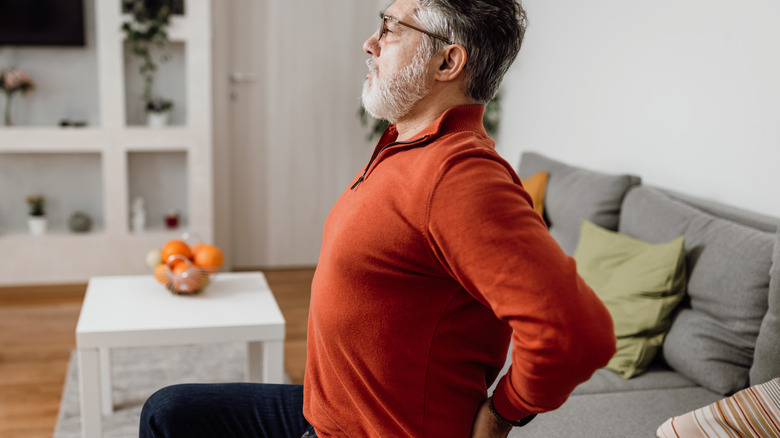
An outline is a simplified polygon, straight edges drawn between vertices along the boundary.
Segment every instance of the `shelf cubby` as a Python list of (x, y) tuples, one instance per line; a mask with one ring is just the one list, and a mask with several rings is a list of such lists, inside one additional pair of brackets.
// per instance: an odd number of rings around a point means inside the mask
[(27, 196), (37, 194), (45, 196), (45, 207), (49, 233), (69, 234), (68, 221), (74, 212), (83, 212), (91, 218), (93, 230), (102, 230), (104, 221), (103, 208), (102, 158), (100, 153), (10, 153), (0, 153), (0, 230), (4, 234), (27, 234), (28, 207), (26, 201)]
[[(186, 125), (187, 120), (186, 77), (186, 43), (177, 41), (168, 43), (162, 48), (153, 47), (151, 51), (153, 59), (157, 62), (158, 69), (155, 76), (153, 95), (174, 102), (171, 110), (169, 126), (179, 126)], [(132, 54), (129, 44), (126, 41), (123, 45), (124, 62), (126, 121), (126, 126), (144, 126), (147, 122), (144, 108), (143, 93), (144, 84), (139, 69), (141, 64), (138, 58)], [(165, 61), (160, 61), (162, 54), (166, 54), (170, 57)]]
[[(188, 195), (188, 176), (187, 155), (186, 151), (146, 151), (140, 152), (130, 151), (128, 155), (128, 205), (132, 205), (133, 201), (140, 196), (144, 201), (146, 216), (146, 231), (164, 230), (168, 228), (165, 223), (165, 216), (174, 210), (179, 214), (178, 226), (172, 229), (181, 232), (186, 231), (189, 220)], [(132, 221), (128, 220), (129, 226), (132, 231)]]

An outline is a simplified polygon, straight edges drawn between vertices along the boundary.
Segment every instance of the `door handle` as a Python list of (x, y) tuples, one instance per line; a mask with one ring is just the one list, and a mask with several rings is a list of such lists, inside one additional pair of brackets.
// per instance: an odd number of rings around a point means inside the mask
[(230, 80), (235, 83), (250, 82), (254, 82), (256, 79), (256, 74), (252, 73), (236, 72), (232, 72), (230, 75)]

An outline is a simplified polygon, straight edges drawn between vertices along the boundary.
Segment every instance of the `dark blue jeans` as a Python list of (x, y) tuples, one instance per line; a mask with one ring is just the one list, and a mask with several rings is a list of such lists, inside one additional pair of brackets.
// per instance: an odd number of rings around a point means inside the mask
[(303, 416), (303, 387), (299, 385), (283, 385), (248, 383), (226, 383), (222, 384), (186, 384), (170, 386), (157, 391), (146, 401), (141, 416), (139, 438), (184, 437), (249, 437), (288, 438), (315, 437), (313, 429)]

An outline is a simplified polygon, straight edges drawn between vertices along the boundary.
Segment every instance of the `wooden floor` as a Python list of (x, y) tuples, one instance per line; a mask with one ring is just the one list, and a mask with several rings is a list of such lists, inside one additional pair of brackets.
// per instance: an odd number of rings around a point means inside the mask
[[(0, 288), (0, 438), (50, 438), (53, 434), (70, 354), (75, 347), (75, 330), (86, 284), (62, 286)], [(310, 288), (314, 270), (310, 269), (264, 271), (286, 320), (285, 365), (294, 383), (302, 383), (306, 357), (306, 333)]]

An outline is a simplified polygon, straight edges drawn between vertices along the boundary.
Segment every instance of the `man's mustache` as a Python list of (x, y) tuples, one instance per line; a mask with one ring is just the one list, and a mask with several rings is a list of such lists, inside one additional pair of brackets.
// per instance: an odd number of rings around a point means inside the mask
[(378, 70), (372, 58), (370, 58), (366, 60), (366, 64), (369, 70), (372, 74), (376, 74)]

